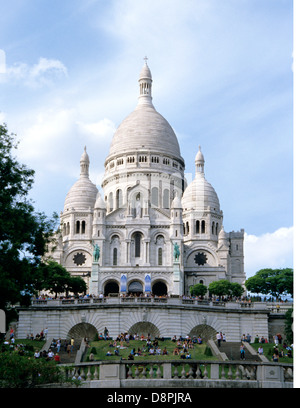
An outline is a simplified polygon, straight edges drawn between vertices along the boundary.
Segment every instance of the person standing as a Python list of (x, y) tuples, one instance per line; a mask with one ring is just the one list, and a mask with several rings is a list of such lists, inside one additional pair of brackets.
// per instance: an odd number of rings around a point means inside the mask
[(241, 344), (240, 349), (240, 356), (241, 360), (245, 360), (245, 348), (243, 344)]
[(57, 353), (61, 352), (60, 351), (61, 344), (61, 340), (60, 337), (57, 341), (57, 345), (56, 343), (57, 349)]
[(222, 336), (221, 335), (219, 332), (217, 332), (216, 337), (218, 345), (219, 348), (221, 345)]
[(105, 327), (104, 332), (104, 340), (107, 340), (108, 335), (108, 331), (107, 327)]

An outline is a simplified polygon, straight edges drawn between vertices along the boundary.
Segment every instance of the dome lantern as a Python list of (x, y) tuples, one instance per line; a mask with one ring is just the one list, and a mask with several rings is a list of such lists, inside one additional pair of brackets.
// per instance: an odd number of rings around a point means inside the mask
[(83, 177), (89, 177), (89, 166), (90, 160), (89, 162), (89, 157), (86, 151), (86, 145), (84, 148), (84, 151), (81, 157), (80, 162), (80, 176)]
[(144, 57), (145, 63), (141, 71), (139, 79), (140, 94), (139, 95), (139, 104), (148, 104), (152, 105), (152, 77), (151, 72), (147, 64), (148, 57)]
[(199, 145), (199, 150), (196, 155), (195, 160), (196, 175), (200, 173), (201, 174), (204, 176), (204, 164), (205, 162), (204, 157), (201, 151), (201, 147)]

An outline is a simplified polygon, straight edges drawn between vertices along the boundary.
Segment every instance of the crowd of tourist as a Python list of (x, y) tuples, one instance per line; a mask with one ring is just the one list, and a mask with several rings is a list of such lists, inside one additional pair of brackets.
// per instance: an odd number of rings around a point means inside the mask
[[(285, 303), (289, 301), (287, 299), (283, 300), (276, 300), (271, 297), (245, 296), (240, 297), (224, 296), (220, 296), (210, 295), (209, 297), (186, 295), (176, 295), (176, 297), (186, 300), (207, 300), (213, 302), (237, 302), (250, 304), (254, 301), (259, 302), (270, 302)], [(40, 300), (52, 300), (57, 299), (61, 300), (76, 299), (101, 299), (111, 297), (101, 293), (97, 295), (93, 294), (78, 295), (74, 296), (74, 295), (53, 297), (48, 294), (41, 294), (38, 296), (31, 297), (33, 301)], [(156, 295), (150, 292), (143, 292), (133, 293), (121, 292), (117, 294), (120, 298), (158, 298), (167, 299), (175, 296), (173, 295), (169, 295), (165, 294), (161, 295)]]
[[(114, 356), (112, 355), (120, 356), (120, 350), (126, 349), (130, 348), (128, 343), (132, 340), (140, 340), (145, 342), (140, 348), (132, 347), (128, 356), (128, 360), (134, 360), (134, 357), (143, 356), (150, 356), (167, 355), (171, 352), (167, 350), (167, 347), (161, 347), (160, 342), (166, 340), (165, 338), (159, 338), (151, 339), (150, 334), (145, 335), (143, 334), (139, 335), (138, 333), (130, 334), (127, 332), (118, 334), (114, 340), (109, 335), (107, 328), (105, 328), (104, 333), (99, 333), (98, 340), (109, 340), (108, 349), (105, 356)], [(202, 344), (203, 342), (202, 338), (200, 335), (192, 337), (188, 336), (184, 337), (174, 335), (171, 340), (174, 344), (174, 348), (172, 352), (173, 356), (178, 356), (183, 359), (191, 358), (190, 350), (195, 348), (195, 344)], [(94, 356), (90, 356), (90, 360), (93, 360)]]

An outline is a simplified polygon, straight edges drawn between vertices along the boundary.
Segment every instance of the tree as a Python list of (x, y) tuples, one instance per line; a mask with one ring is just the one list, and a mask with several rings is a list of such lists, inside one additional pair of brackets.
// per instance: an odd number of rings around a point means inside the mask
[(208, 288), (210, 293), (217, 296), (223, 296), (238, 297), (242, 296), (242, 295), (244, 291), (243, 286), (236, 282), (231, 282), (225, 279), (221, 279), (223, 280), (215, 281), (210, 283)]
[(61, 293), (65, 293), (67, 297), (70, 291), (75, 294), (86, 292), (87, 289), (86, 284), (81, 277), (72, 277), (70, 273), (61, 265), (52, 259), (48, 259), (48, 260), (42, 263), (39, 268), (41, 272), (39, 273), (45, 278), (39, 287), (39, 290), (45, 290), (55, 294), (55, 298), (57, 298), (57, 295)]
[(267, 295), (271, 295), (278, 298), (282, 295), (287, 294), (293, 295), (293, 269), (289, 268), (281, 269), (273, 269), (267, 268), (259, 270), (254, 276), (247, 279), (245, 283), (247, 290), (253, 293), (258, 293)]
[(218, 281), (214, 281), (210, 283), (208, 288), (210, 293), (217, 296), (226, 296), (230, 295), (230, 283), (228, 280), (224, 279)]
[(28, 198), (29, 191), (32, 187), (34, 179), (34, 171), (19, 163), (12, 153), (18, 144), (15, 139), (15, 135), (9, 134), (6, 125), (0, 125), (0, 309), (4, 309), (7, 313), (7, 324), (9, 320), (9, 314), (10, 306), (19, 302), (23, 304), (27, 302), (31, 295), (35, 293), (41, 279), (39, 267), (42, 257), (46, 253), (47, 248), (57, 224), (57, 215), (53, 214), (52, 218), (48, 218), (44, 213), (36, 212), (32, 203)]
[(192, 296), (204, 296), (207, 292), (207, 287), (204, 285), (200, 283), (198, 284), (196, 284), (191, 287), (190, 288), (190, 292)]

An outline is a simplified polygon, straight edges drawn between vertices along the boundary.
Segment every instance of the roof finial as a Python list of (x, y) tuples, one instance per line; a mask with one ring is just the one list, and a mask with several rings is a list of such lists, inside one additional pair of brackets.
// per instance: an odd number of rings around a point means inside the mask
[(148, 57), (146, 56), (145, 55), (144, 59), (146, 66), (147, 64)]

